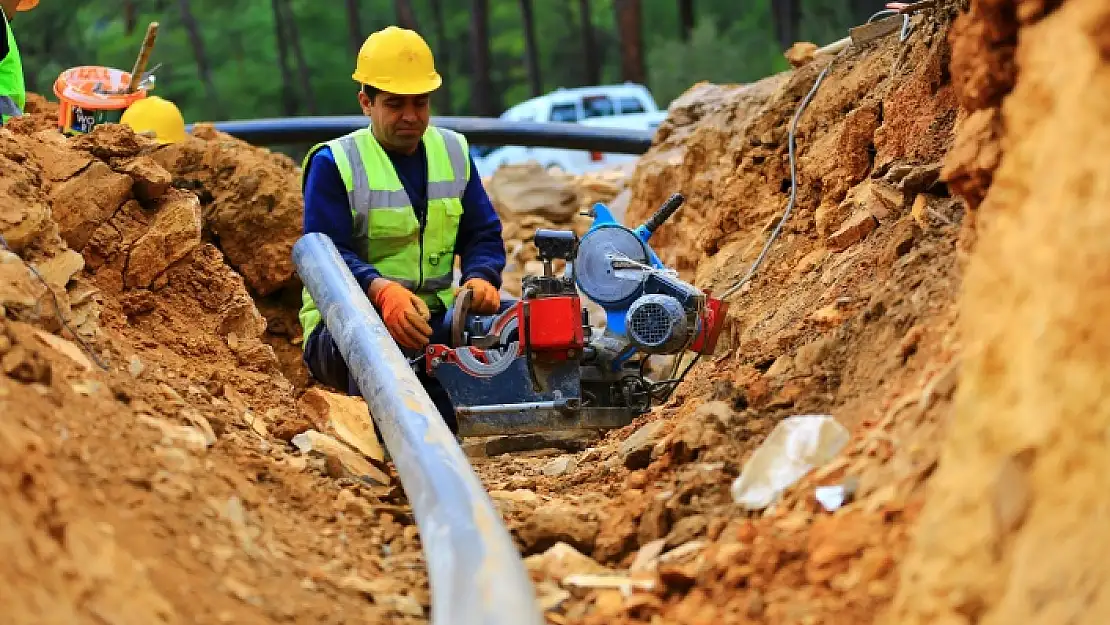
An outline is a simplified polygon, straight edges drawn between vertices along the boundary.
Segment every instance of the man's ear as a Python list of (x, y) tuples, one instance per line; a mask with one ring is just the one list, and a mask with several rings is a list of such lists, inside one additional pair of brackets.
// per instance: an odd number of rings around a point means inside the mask
[(371, 112), (370, 108), (371, 104), (370, 98), (361, 89), (358, 93), (358, 100), (360, 104), (362, 110), (365, 115), (369, 116)]

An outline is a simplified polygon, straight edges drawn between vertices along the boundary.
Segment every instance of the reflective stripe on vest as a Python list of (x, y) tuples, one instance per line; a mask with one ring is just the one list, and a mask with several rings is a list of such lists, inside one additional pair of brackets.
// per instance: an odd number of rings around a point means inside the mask
[(8, 118), (21, 116), (26, 103), (26, 93), (21, 59), (14, 35), (2, 10), (0, 10), (0, 16), (3, 16), (5, 35), (7, 39), (9, 52), (0, 62), (0, 116), (5, 123)]
[[(447, 129), (429, 127), (422, 138), (427, 160), (427, 181), (428, 207), (423, 235), (410, 199), (386, 154), (368, 128), (312, 148), (306, 157), (301, 171), (306, 172), (312, 157), (324, 145), (330, 148), (347, 192), (353, 220), (353, 244), (362, 259), (372, 264), (386, 278), (399, 283), (417, 294), (434, 310), (448, 308), (454, 300), (454, 246), (463, 209), (461, 199), (471, 175), (465, 137)], [(319, 321), (319, 314), (306, 289), (302, 295), (303, 306), (300, 317), (306, 340)]]

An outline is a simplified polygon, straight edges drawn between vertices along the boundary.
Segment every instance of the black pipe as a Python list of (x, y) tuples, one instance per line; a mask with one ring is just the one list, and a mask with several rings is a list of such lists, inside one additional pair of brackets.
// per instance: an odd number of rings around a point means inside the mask
[[(546, 123), (510, 121), (494, 118), (444, 116), (431, 118), (432, 124), (459, 132), (465, 135), (471, 144), (481, 146), (515, 145), (529, 147), (546, 147), (629, 154), (644, 154), (651, 144), (655, 131), (591, 126), (561, 122)], [(275, 118), (213, 122), (215, 129), (256, 145), (279, 145), (312, 144), (333, 139), (368, 125), (368, 117), (357, 116), (331, 116)], [(191, 123), (186, 131), (193, 131)]]

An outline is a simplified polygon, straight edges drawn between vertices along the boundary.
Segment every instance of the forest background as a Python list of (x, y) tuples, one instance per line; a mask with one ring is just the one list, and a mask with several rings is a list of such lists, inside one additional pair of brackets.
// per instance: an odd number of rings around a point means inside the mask
[(155, 93), (176, 102), (189, 122), (282, 116), (355, 114), (358, 110), (351, 74), (358, 49), (368, 33), (394, 23), (415, 29), (429, 41), (445, 83), (433, 100), (433, 114), (496, 116), (513, 104), (557, 88), (631, 81), (647, 85), (662, 108), (696, 82), (746, 83), (788, 68), (781, 52), (800, 39), (823, 45), (845, 36), (846, 30), (884, 7), (878, 0), (111, 0), (107, 2), (46, 1), (14, 23), (24, 62), (28, 89), (55, 99), (51, 87), (62, 70), (79, 65), (102, 65), (130, 71), (149, 22), (158, 20), (160, 27), (151, 67), (157, 67)]

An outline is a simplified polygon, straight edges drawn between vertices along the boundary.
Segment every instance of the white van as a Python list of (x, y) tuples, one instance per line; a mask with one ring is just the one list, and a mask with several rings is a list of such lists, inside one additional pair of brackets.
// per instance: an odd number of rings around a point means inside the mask
[[(644, 86), (633, 83), (560, 89), (513, 106), (499, 116), (502, 120), (529, 122), (565, 122), (596, 126), (631, 128), (654, 131), (666, 116), (666, 112), (660, 110), (651, 94)], [(498, 167), (508, 164), (536, 161), (545, 167), (557, 167), (569, 173), (578, 174), (636, 160), (639, 156), (631, 154), (618, 154), (540, 147), (502, 146), (488, 151), (476, 149), (475, 162), (482, 177), (491, 176)]]

